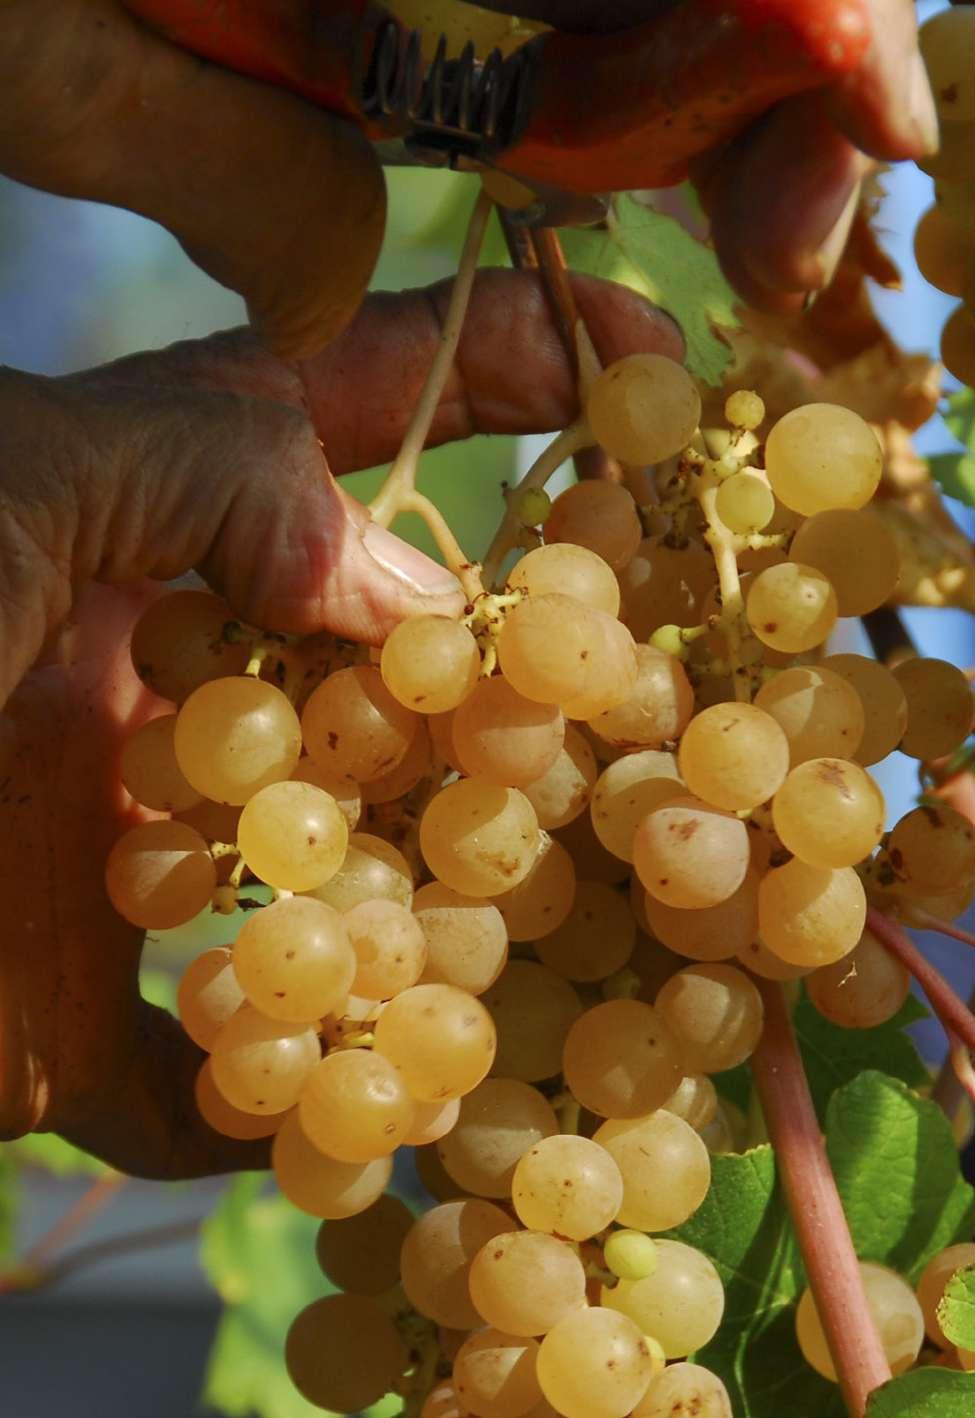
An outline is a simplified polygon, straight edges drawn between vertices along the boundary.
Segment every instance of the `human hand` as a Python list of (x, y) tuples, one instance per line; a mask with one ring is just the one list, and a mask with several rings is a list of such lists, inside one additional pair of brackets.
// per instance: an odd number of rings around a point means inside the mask
[[(204, 1126), (193, 1103), (193, 1081), (202, 1056), (171, 1017), (138, 998), (141, 933), (115, 915), (102, 887), (105, 856), (117, 835), (138, 819), (118, 780), (121, 740), (162, 708), (136, 679), (127, 654), (132, 623), (159, 589), (151, 584), (197, 568), (251, 624), (300, 633), (325, 628), (374, 643), (409, 612), (460, 610), (461, 590), (444, 570), (378, 527), (331, 479), (318, 437), (338, 474), (389, 459), (397, 449), (435, 346), (448, 288), (370, 297), (350, 329), (322, 355), (300, 368), (275, 359), (247, 331), (220, 335), (56, 381), (0, 372), (0, 704), (21, 679), (0, 718), (0, 893), (6, 909), (0, 960), (0, 1138), (37, 1128), (58, 1131), (126, 1171), (162, 1178), (264, 1165), (267, 1145), (232, 1143)], [(563, 427), (576, 413), (574, 387), (563, 347), (533, 276), (485, 271), (479, 276), (452, 375), (434, 422), (431, 441), (442, 443), (476, 432), (527, 432)], [(622, 288), (579, 277), (574, 294), (604, 359), (643, 349), (681, 358), (682, 342), (674, 322)]]
[[(924, 67), (917, 48), (915, 8), (911, 0), (868, 0), (874, 40), (859, 68), (835, 87), (813, 91), (781, 102), (757, 119), (735, 141), (703, 156), (693, 174), (711, 221), (712, 236), (724, 270), (742, 297), (754, 306), (784, 313), (799, 309), (808, 295), (829, 284), (850, 230), (862, 179), (878, 161), (916, 160), (937, 148), (937, 118)], [(539, 19), (562, 29), (583, 32), (618, 31), (653, 18), (679, 0), (485, 0), (487, 8)], [(826, 7), (825, 0), (794, 0), (797, 6)]]

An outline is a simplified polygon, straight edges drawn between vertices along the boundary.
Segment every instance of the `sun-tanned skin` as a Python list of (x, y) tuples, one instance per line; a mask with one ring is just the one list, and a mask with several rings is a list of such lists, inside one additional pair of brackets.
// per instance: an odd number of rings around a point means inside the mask
[[(333, 630), (376, 642), (408, 612), (457, 609), (460, 591), (442, 569), (378, 528), (339, 490), (323, 460), (321, 438), (335, 476), (392, 456), (432, 354), (447, 295), (442, 288), (369, 298), (344, 335), (300, 366), (270, 353), (253, 332), (234, 332), (54, 381), (0, 370), (0, 706), (0, 897), (5, 907), (0, 969), (0, 1138), (51, 1127), (128, 1171), (176, 1178), (261, 1163), (266, 1148), (219, 1138), (198, 1120), (191, 1093), (200, 1054), (170, 1018), (138, 999), (139, 933), (114, 916), (101, 886), (104, 855), (130, 815), (118, 786), (117, 755), (123, 736), (159, 707), (133, 677), (126, 648), (133, 621), (164, 580), (196, 568), (249, 620), (286, 631)], [(49, 190), (112, 201), (162, 220), (204, 267), (245, 295), (257, 326), (286, 355), (321, 347), (354, 310), (382, 229), (383, 189), (371, 154), (354, 130), (288, 96), (184, 56), (139, 27), (116, 0), (0, 0), (0, 171)], [(903, 119), (911, 39), (907, 0), (875, 0), (885, 50), (846, 92), (780, 109), (729, 153), (714, 156), (708, 187), (722, 257), (746, 296), (791, 302), (816, 279), (815, 255), (863, 163), (851, 140), (882, 156), (910, 155), (926, 110)], [(485, 273), (478, 280), (467, 326), (433, 431), (439, 443), (479, 430), (517, 432), (562, 428), (575, 414), (571, 373), (536, 282), (527, 275)], [(579, 278), (575, 295), (604, 360), (641, 349), (682, 357), (675, 325), (631, 293)], [(517, 10), (586, 23), (585, 5), (518, 3)], [(801, 133), (818, 170), (804, 175), (785, 161)]]

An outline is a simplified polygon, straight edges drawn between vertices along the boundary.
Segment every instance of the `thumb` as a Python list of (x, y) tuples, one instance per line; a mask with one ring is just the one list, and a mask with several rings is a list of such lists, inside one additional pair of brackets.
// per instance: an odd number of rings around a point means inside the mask
[(141, 25), (115, 0), (9, 0), (0, 6), (0, 171), (36, 187), (126, 207), (166, 225), (203, 269), (245, 297), (254, 322), (277, 353), (303, 358), (323, 348), (351, 319), (364, 294), (381, 245), (385, 215), (384, 181), (373, 150), (357, 128), (278, 90), (194, 59)]
[(8, 514), (0, 519), (0, 704), (36, 658), (45, 640), (70, 607), (73, 588), (90, 579), (120, 584), (150, 579), (169, 580), (196, 568), (253, 624), (297, 634), (326, 628), (351, 639), (379, 643), (399, 619), (422, 612), (457, 615), (465, 598), (451, 573), (371, 521), (366, 509), (338, 488), (310, 422), (300, 411), (273, 402), (225, 393), (112, 386), (96, 375), (54, 381), (8, 372), (0, 373), (0, 507)]

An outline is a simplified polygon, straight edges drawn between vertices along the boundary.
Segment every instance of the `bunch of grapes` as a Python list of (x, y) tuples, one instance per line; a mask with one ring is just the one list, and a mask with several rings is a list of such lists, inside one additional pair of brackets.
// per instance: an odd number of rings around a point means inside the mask
[(964, 5), (934, 15), (920, 30), (920, 44), (938, 111), (941, 136), (939, 152), (919, 164), (935, 179), (936, 201), (917, 225), (914, 248), (918, 267), (927, 280), (949, 295), (961, 297), (961, 303), (945, 324), (941, 341), (941, 358), (947, 370), (965, 385), (975, 385), (975, 11)]
[[(422, 615), (399, 624), (378, 653), (327, 638), (257, 644), (213, 595), (178, 591), (155, 604), (135, 629), (132, 658), (143, 681), (177, 707), (139, 730), (126, 747), (121, 777), (136, 801), (165, 814), (120, 838), (107, 864), (107, 890), (122, 915), (144, 928), (172, 927), (209, 908), (231, 911), (253, 877), (274, 890), (272, 904), (252, 909), (232, 948), (206, 951), (187, 969), (178, 994), (184, 1028), (208, 1056), (199, 1073), (197, 1104), (208, 1125), (234, 1139), (270, 1137), (277, 1184), (297, 1207), (323, 1220), (318, 1259), (338, 1292), (311, 1304), (292, 1325), (285, 1358), (297, 1388), (316, 1405), (352, 1414), (395, 1389), (426, 1417), (660, 1418), (677, 1410), (724, 1418), (732, 1411), (721, 1379), (685, 1358), (708, 1344), (723, 1319), (722, 1281), (706, 1255), (662, 1233), (688, 1220), (708, 1194), (712, 1154), (744, 1144), (746, 1120), (718, 1096), (712, 1077), (747, 1061), (763, 1034), (762, 980), (804, 980), (815, 1006), (842, 1027), (873, 1026), (897, 1012), (909, 988), (906, 971), (865, 928), (867, 890), (904, 911), (964, 905), (975, 886), (975, 831), (947, 805), (916, 809), (884, 838), (884, 799), (866, 769), (898, 746), (923, 761), (950, 754), (971, 729), (972, 699), (965, 676), (940, 660), (910, 660), (892, 671), (859, 655), (822, 655), (837, 618), (881, 605), (897, 582), (896, 552), (867, 505), (881, 476), (881, 449), (870, 427), (847, 409), (820, 403), (789, 412), (761, 439), (765, 407), (750, 391), (730, 396), (725, 429), (699, 431), (700, 397), (683, 368), (659, 356), (628, 356), (593, 381), (585, 413), (595, 439), (625, 465), (658, 465), (658, 502), (643, 509), (615, 482), (582, 482), (554, 499), (521, 497), (543, 520), (498, 591), (479, 594), (460, 621)], [(388, 1189), (399, 1148), (412, 1149), (419, 1177), (437, 1204), (416, 1219)], [(922, 1322), (880, 1324), (891, 1361), (913, 1363), (924, 1335)], [(804, 1300), (798, 1330), (809, 1363), (833, 1376), (813, 1307)], [(898, 1276), (867, 1266), (880, 1318), (906, 1306)]]

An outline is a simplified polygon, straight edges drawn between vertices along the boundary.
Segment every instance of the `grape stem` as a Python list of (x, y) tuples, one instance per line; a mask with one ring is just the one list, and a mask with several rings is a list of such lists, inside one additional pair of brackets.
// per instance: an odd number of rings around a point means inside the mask
[(483, 562), (482, 577), (485, 586), (490, 587), (496, 582), (504, 558), (516, 546), (521, 529), (519, 510), (524, 493), (531, 490), (543, 488), (548, 480), (567, 459), (583, 448), (592, 446), (594, 439), (586, 421), (582, 419), (568, 426), (546, 447), (507, 499), (507, 507)]
[(713, 555), (718, 576), (722, 604), (721, 623), (726, 635), (736, 701), (750, 702), (748, 678), (741, 667), (741, 622), (744, 612), (744, 607), (737, 562), (737, 542), (735, 536), (722, 522), (716, 510), (716, 499), (720, 480), (713, 471), (705, 467), (697, 476), (695, 493), (707, 523), (705, 536)]
[(867, 1304), (857, 1259), (828, 1158), (781, 985), (756, 978), (765, 1006), (765, 1029), (750, 1064), (764, 1112), (780, 1178), (816, 1304), (850, 1418), (863, 1418), (870, 1393), (892, 1377)]
[(938, 933), (954, 939), (971, 946), (975, 946), (975, 935), (951, 922), (945, 921), (926, 912), (915, 908), (912, 914), (912, 921), (920, 928)]
[(975, 1049), (975, 1016), (940, 973), (892, 920), (874, 908), (869, 908), (867, 915), (867, 927), (887, 950), (898, 958), (921, 987), (932, 1008), (948, 1035), (954, 1034), (969, 1049)]
[(398, 453), (381, 488), (369, 506), (373, 521), (387, 528), (402, 511), (415, 511), (425, 520), (449, 567), (461, 582), (469, 599), (481, 589), (476, 570), (463, 555), (444, 520), (430, 502), (415, 491), (419, 461), (453, 364), (467, 309), (488, 219), (492, 209), (491, 200), (482, 189), (472, 210), (458, 267), (436, 352)]

